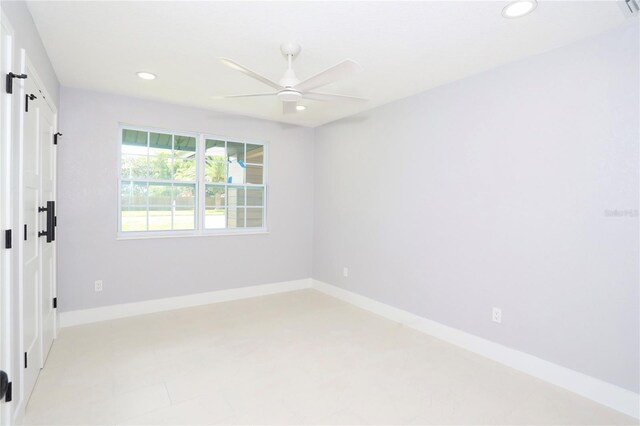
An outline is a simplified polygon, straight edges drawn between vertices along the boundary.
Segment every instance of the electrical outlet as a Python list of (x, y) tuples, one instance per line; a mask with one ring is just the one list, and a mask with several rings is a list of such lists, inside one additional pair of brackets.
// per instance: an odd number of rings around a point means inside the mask
[(344, 277), (348, 277), (349, 273), (349, 271), (347, 267), (343, 267), (343, 275)]
[(103, 289), (103, 281), (101, 280), (96, 280), (94, 284), (95, 293), (96, 292), (101, 292)]
[(499, 308), (494, 307), (492, 311), (492, 321), (497, 323), (501, 323), (502, 313), (501, 309)]

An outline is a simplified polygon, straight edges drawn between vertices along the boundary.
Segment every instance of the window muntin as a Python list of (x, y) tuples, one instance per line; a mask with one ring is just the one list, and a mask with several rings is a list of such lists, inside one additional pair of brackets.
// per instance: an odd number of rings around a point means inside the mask
[(180, 231), (194, 233), (222, 233), (235, 230), (250, 231), (265, 230), (266, 193), (265, 189), (265, 148), (264, 144), (235, 141), (198, 135), (179, 134), (173, 132), (139, 129), (128, 127), (121, 129), (120, 207), (119, 232), (124, 235)]

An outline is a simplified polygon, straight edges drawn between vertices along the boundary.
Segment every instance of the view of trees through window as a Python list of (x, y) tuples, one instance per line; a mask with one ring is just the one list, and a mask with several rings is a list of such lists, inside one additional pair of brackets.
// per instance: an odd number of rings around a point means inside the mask
[[(186, 230), (195, 230), (199, 228), (199, 216), (203, 215), (202, 229), (259, 228), (264, 227), (264, 145), (205, 138), (200, 135), (190, 136), (131, 129), (122, 129), (120, 189), (121, 196), (120, 219), (120, 232)], [(202, 177), (198, 176), (200, 167), (204, 167)], [(202, 138), (202, 149), (199, 149), (199, 142)]]

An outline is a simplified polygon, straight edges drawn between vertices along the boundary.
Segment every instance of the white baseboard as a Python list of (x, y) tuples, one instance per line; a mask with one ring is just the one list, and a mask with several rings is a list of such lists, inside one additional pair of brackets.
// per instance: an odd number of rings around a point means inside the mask
[(618, 411), (636, 418), (640, 418), (640, 395), (628, 390), (542, 359), (507, 347), (462, 331), (416, 315), (340, 288), (317, 280), (312, 280), (312, 288), (394, 321), (423, 332), (503, 364), (568, 390)]
[(292, 291), (311, 287), (311, 278), (276, 283), (209, 292), (131, 303), (121, 304), (82, 310), (69, 311), (60, 313), (59, 321), (61, 327), (66, 327), (114, 319), (122, 318), (201, 305), (223, 302)]

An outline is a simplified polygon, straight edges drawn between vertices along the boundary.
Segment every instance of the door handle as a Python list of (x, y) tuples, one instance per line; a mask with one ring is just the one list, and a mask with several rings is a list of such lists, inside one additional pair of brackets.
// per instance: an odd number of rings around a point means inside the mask
[(46, 211), (47, 213), (46, 224), (47, 222), (46, 230), (38, 232), (38, 237), (46, 236), (46, 242), (49, 243), (55, 241), (55, 201), (47, 201), (47, 207), (38, 207), (38, 212), (42, 212)]
[(0, 371), (0, 400), (2, 400), (7, 392), (9, 383), (8, 377), (5, 371)]

